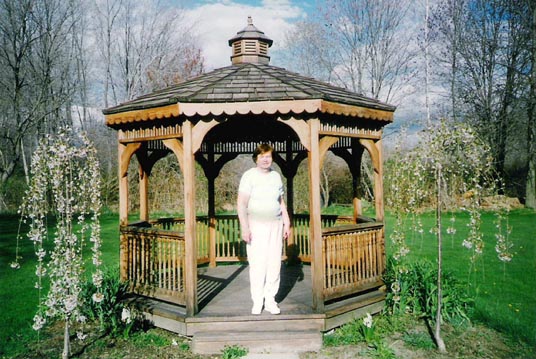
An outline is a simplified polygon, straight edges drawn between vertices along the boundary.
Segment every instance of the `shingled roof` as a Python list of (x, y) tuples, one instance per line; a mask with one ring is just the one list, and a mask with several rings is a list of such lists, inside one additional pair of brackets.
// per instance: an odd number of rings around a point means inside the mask
[(266, 65), (248, 63), (221, 68), (180, 84), (143, 96), (131, 101), (103, 110), (104, 114), (112, 114), (127, 111), (150, 108), (182, 102), (191, 103), (249, 102), (260, 101), (303, 100), (320, 99), (346, 104), (390, 111), (394, 111), (395, 107), (360, 95), (342, 88), (333, 86), (322, 82), (287, 71), (282, 68)]
[(395, 107), (342, 88), (338, 87), (264, 63), (269, 57), (266, 52), (269, 39), (261, 31), (254, 27), (249, 17), (248, 26), (229, 41), (233, 51), (233, 65), (215, 70), (174, 86), (169, 87), (104, 110), (107, 124), (111, 126), (125, 123), (183, 116), (190, 117), (194, 116), (247, 114), (276, 113), (284, 114), (323, 113), (385, 121), (392, 121)]

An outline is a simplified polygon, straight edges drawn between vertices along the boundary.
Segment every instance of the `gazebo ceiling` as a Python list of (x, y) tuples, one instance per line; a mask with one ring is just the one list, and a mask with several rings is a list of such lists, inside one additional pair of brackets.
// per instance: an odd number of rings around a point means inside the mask
[(202, 117), (209, 116), (258, 115), (263, 114), (276, 115), (333, 114), (344, 117), (369, 119), (380, 122), (380, 127), (392, 121), (395, 107), (341, 88), (264, 63), (268, 59), (267, 46), (271, 45), (271, 40), (253, 26), (251, 19), (248, 19), (248, 27), (228, 41), (233, 50), (233, 65), (215, 70), (174, 86), (169, 87), (104, 110), (107, 125), (118, 128), (127, 124), (152, 122), (162, 119)]

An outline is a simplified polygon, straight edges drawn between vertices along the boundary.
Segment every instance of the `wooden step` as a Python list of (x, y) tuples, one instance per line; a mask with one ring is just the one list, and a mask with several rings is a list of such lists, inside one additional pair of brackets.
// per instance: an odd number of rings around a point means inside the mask
[(226, 347), (235, 345), (247, 348), (249, 353), (295, 353), (321, 350), (322, 344), (322, 333), (319, 331), (279, 331), (223, 332), (219, 331), (217, 332), (199, 332), (194, 335), (192, 342), (192, 351), (197, 354), (214, 354), (221, 353)]
[(260, 330), (268, 332), (303, 331), (322, 331), (324, 327), (324, 314), (294, 315), (273, 315), (264, 313), (261, 315), (254, 315), (230, 317), (198, 317), (186, 319), (187, 331), (187, 336), (194, 336), (200, 332), (255, 332)]

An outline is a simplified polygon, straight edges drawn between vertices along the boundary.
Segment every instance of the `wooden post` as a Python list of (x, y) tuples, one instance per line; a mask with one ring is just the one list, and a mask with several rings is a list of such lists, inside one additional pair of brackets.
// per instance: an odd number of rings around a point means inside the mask
[[(119, 212), (120, 226), (124, 226), (128, 225), (128, 168), (132, 155), (141, 147), (141, 143), (132, 143), (125, 145), (119, 142), (118, 149), (118, 158), (119, 164), (118, 168), (119, 186)], [(122, 234), (120, 237), (120, 281), (127, 281), (128, 255), (128, 251), (126, 239)], [(118, 135), (121, 136), (121, 130)]]
[(287, 199), (286, 203), (287, 207), (287, 211), (291, 220), (292, 224), (292, 219), (294, 212), (294, 177), (296, 173), (293, 168), (289, 168), (293, 165), (292, 150), (292, 140), (287, 138), (286, 145), (286, 161), (287, 169), (286, 173), (287, 187)]
[(141, 143), (130, 143), (126, 145), (119, 143), (118, 149), (119, 165), (119, 205), (120, 225), (128, 225), (128, 169), (131, 158), (134, 153), (141, 147)]
[(185, 265), (186, 312), (187, 316), (193, 316), (198, 312), (197, 299), (197, 254), (196, 231), (196, 208), (195, 185), (195, 163), (192, 140), (193, 140), (192, 123), (188, 120), (183, 123), (183, 155), (184, 193), (185, 239), (185, 250), (186, 254)]
[(144, 169), (140, 163), (139, 168), (139, 185), (140, 207), (140, 221), (149, 221), (148, 197), (149, 177), (148, 173)]
[(379, 140), (374, 143), (378, 153), (377, 162), (375, 166), (375, 174), (374, 178), (375, 182), (375, 195), (376, 217), (376, 221), (383, 221), (384, 217), (383, 180), (383, 149), (382, 142), (383, 141)]
[(384, 221), (383, 190), (383, 184), (382, 157), (382, 145), (381, 140), (374, 141), (369, 139), (360, 139), (360, 143), (366, 148), (369, 153), (371, 157), (372, 164), (374, 169), (374, 195), (375, 201), (376, 221)]
[(351, 153), (352, 161), (348, 164), (350, 168), (350, 172), (352, 173), (353, 199), (352, 201), (353, 205), (353, 221), (357, 224), (359, 216), (363, 215), (362, 209), (362, 205), (361, 194), (359, 191), (359, 183), (361, 176), (361, 167), (364, 148), (360, 144), (354, 137), (351, 141)]
[(320, 185), (320, 167), (321, 157), (320, 159), (319, 132), (320, 124), (319, 119), (309, 119), (310, 131), (310, 149), (308, 154), (309, 178), (310, 212), (310, 235), (312, 262), (311, 260), (312, 271), (313, 310), (321, 313), (324, 309), (323, 283), (324, 281), (323, 255), (322, 251), (321, 214)]
[(209, 228), (209, 267), (213, 268), (216, 267), (216, 235), (215, 198), (215, 182), (216, 176), (214, 152), (214, 146), (212, 143), (208, 145), (208, 165), (212, 170), (206, 171), (208, 184), (208, 206)]
[(128, 224), (128, 165), (130, 161), (130, 157), (125, 156), (127, 148), (124, 144), (119, 143), (118, 150), (119, 164), (118, 168), (119, 186), (119, 212), (120, 226), (124, 226)]

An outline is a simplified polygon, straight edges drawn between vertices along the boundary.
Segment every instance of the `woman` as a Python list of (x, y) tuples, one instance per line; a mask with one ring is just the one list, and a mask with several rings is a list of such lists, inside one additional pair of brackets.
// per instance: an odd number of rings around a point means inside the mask
[(283, 187), (281, 176), (272, 169), (273, 149), (269, 144), (260, 144), (254, 152), (253, 157), (256, 167), (247, 170), (242, 176), (239, 187), (237, 205), (242, 238), (247, 244), (247, 251), (249, 266), (251, 296), (253, 303), (251, 314), (260, 315), (263, 308), (272, 314), (279, 314), (280, 310), (275, 300), (279, 287), (283, 238), (287, 238), (290, 232), (290, 222), (283, 196)]

